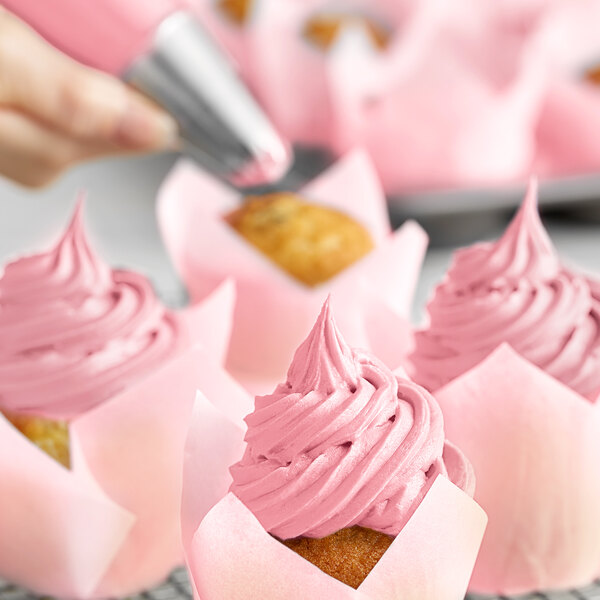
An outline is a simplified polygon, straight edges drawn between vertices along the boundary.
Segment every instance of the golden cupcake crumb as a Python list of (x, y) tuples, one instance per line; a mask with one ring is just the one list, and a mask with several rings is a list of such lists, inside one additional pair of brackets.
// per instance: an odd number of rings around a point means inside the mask
[(252, 7), (253, 0), (217, 0), (217, 8), (231, 21), (237, 25), (242, 26), (248, 21)]
[(70, 457), (68, 424), (63, 421), (56, 421), (38, 417), (22, 415), (13, 415), (5, 414), (6, 418), (25, 436), (42, 450), (65, 467), (70, 468)]
[(587, 70), (585, 74), (585, 79), (590, 83), (600, 86), (600, 65), (599, 65)]
[(366, 528), (356, 526), (346, 528), (324, 538), (316, 539), (303, 537), (282, 541), (285, 545), (329, 575), (356, 589), (364, 580), (392, 543), (394, 537)]
[(391, 34), (390, 30), (377, 20), (367, 16), (357, 15), (324, 14), (312, 17), (306, 24), (304, 30), (304, 36), (318, 47), (325, 51), (329, 50), (336, 40), (343, 27), (353, 23), (357, 23), (363, 26), (366, 30), (371, 40), (376, 48), (382, 51), (388, 47), (391, 39)]
[(309, 286), (315, 286), (328, 280), (367, 254), (374, 246), (368, 231), (354, 220), (339, 211), (308, 203), (292, 193), (274, 193), (269, 195), (249, 197), (244, 205), (226, 217), (227, 222), (241, 235), (294, 278)]

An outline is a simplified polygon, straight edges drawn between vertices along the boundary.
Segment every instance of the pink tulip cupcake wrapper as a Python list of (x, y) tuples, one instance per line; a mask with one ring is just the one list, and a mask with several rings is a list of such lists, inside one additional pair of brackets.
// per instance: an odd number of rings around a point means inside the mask
[(538, 174), (550, 177), (573, 175), (598, 171), (600, 164), (600, 140), (590, 133), (597, 130), (600, 117), (600, 87), (584, 81), (585, 70), (600, 66), (600, 40), (596, 34), (594, 25), (600, 18), (600, 6), (595, 2), (587, 0), (577, 3), (552, 3), (537, 34), (537, 42), (544, 52), (552, 58), (556, 72), (560, 73), (547, 91), (537, 130), (538, 153), (535, 166)]
[[(379, 322), (382, 306), (405, 318), (409, 317), (411, 304), (427, 241), (426, 235), (416, 223), (408, 222), (397, 232), (391, 233), (384, 196), (372, 166), (363, 152), (357, 151), (347, 156), (299, 192), (309, 200), (343, 211), (365, 226), (371, 234), (375, 247), (369, 254), (323, 285), (310, 288), (294, 280), (247, 242), (224, 221), (223, 217), (239, 206), (241, 197), (188, 163), (178, 165), (160, 191), (158, 210), (159, 223), (168, 250), (194, 301), (200, 300), (229, 275), (236, 282), (237, 296), (228, 366), (242, 382), (255, 392), (264, 392), (283, 376), (295, 349), (311, 325), (326, 296), (332, 292), (337, 321), (343, 333), (352, 345), (369, 348), (381, 343), (383, 324)], [(410, 348), (397, 346), (396, 354), (405, 354)], [(411, 329), (407, 327), (402, 338), (408, 343)]]
[[(267, 533), (248, 509), (232, 493), (226, 494), (232, 479), (227, 469), (244, 453), (243, 428), (235, 424), (239, 418), (223, 412), (199, 393), (195, 406), (186, 448), (182, 513), (182, 529), (185, 551), (196, 600), (220, 600), (227, 598), (274, 600), (282, 598), (299, 599), (310, 597), (385, 600), (399, 597), (418, 600), (463, 600), (487, 520), (480, 507), (464, 493), (443, 477), (438, 478), (414, 514), (359, 589), (355, 590), (330, 577), (278, 542)], [(219, 456), (219, 463), (209, 460), (209, 456)]]
[[(393, 27), (389, 46), (383, 53), (374, 44), (366, 28), (357, 21), (346, 22), (327, 52), (306, 39), (304, 28), (309, 19), (320, 14), (336, 14), (336, 6), (320, 0), (299, 3), (292, 0), (255, 0), (251, 5), (249, 18), (243, 25), (235, 24), (210, 0), (198, 0), (197, 6), (203, 21), (233, 54), (243, 73), (279, 128), (294, 141), (325, 146), (339, 153), (360, 144), (367, 149), (388, 192), (472, 185), (491, 185), (515, 181), (533, 172), (556, 177), (596, 171), (600, 165), (600, 151), (597, 140), (589, 134), (597, 120), (600, 90), (582, 81), (583, 70), (597, 64), (600, 46), (594, 27), (599, 6), (592, 0), (576, 3), (534, 1), (501, 5), (423, 0), (414, 7), (392, 2), (355, 2), (340, 12), (379, 17)], [(509, 50), (490, 53), (490, 48)], [(572, 153), (576, 140), (583, 139)], [(445, 93), (451, 84), (452, 96)]]
[(207, 302), (185, 312), (179, 318), (187, 319), (189, 339), (202, 340), (203, 345), (195, 344), (117, 395), (72, 420), (69, 427), (72, 468), (68, 470), (37, 448), (0, 415), (0, 477), (2, 484), (0, 519), (0, 577), (40, 594), (68, 598), (116, 597), (130, 594), (158, 583), (176, 566), (182, 564), (179, 516), (183, 446), (196, 388), (218, 389), (228, 377), (219, 367), (217, 360), (225, 347), (233, 300), (233, 286), (227, 281)]
[(562, 589), (585, 585), (600, 575), (600, 426), (600, 407), (573, 391), (521, 357), (507, 345), (502, 345), (481, 363), (435, 392), (443, 411), (447, 436), (462, 449), (473, 465), (477, 479), (475, 499), (489, 515), (489, 523), (470, 586), (473, 591), (484, 593), (518, 594), (535, 590)]
[[(387, 192), (487, 184), (517, 180), (527, 174), (534, 156), (536, 127), (546, 86), (546, 62), (536, 49), (533, 25), (527, 34), (516, 36), (505, 10), (462, 0), (458, 3), (425, 0), (410, 6), (389, 2), (354, 2), (349, 10), (323, 1), (297, 3), (292, 0), (257, 0), (252, 6), (250, 17), (244, 25), (233, 25), (211, 2), (199, 2), (206, 20), (238, 59), (247, 79), (280, 130), (297, 143), (325, 146), (340, 154), (358, 145), (367, 148)], [(385, 52), (376, 47), (366, 27), (351, 20), (342, 27), (331, 47), (325, 50), (305, 38), (305, 25), (315, 15), (340, 14), (369, 15), (391, 24), (392, 36)], [(492, 53), (489, 48), (511, 48), (510, 52)]]

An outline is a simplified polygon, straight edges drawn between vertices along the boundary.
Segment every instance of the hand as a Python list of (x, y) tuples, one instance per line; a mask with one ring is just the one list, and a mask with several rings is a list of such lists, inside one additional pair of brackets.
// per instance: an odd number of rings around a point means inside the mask
[(94, 157), (115, 153), (137, 151), (151, 151), (173, 146), (177, 138), (177, 126), (172, 117), (117, 79), (79, 64), (55, 49), (21, 21), (6, 11), (0, 8), (0, 173), (24, 185), (39, 186), (46, 184), (71, 164)]

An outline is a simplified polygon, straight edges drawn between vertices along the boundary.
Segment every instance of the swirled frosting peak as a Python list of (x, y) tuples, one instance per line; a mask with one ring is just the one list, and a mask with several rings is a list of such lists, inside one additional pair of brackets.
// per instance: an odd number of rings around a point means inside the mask
[(300, 536), (323, 537), (347, 527), (358, 525), (394, 535), (401, 530), (439, 474), (448, 476), (461, 487), (472, 493), (473, 479), (469, 464), (457, 450), (445, 443), (441, 411), (432, 396), (420, 386), (396, 376), (368, 352), (349, 348), (336, 327), (327, 301), (312, 331), (296, 352), (285, 383), (279, 385), (271, 395), (257, 397), (254, 412), (247, 417), (246, 451), (241, 461), (231, 468), (233, 483), (231, 489), (257, 517), (266, 530), (284, 540)]
[(562, 265), (540, 220), (537, 208), (536, 184), (532, 183), (521, 208), (503, 236), (497, 242), (479, 244), (457, 251), (445, 279), (437, 288), (427, 307), (429, 324), (415, 335), (415, 350), (412, 358), (415, 380), (429, 389), (435, 390), (479, 363), (501, 343), (507, 342), (519, 353), (583, 395), (595, 399), (600, 391), (600, 304), (593, 291), (594, 284), (581, 275), (567, 269)]
[(475, 289), (479, 286), (492, 286), (511, 284), (516, 285), (525, 277), (535, 280), (544, 281), (555, 277), (561, 268), (556, 252), (541, 222), (537, 206), (537, 182), (532, 180), (520, 209), (502, 237), (495, 243), (483, 243), (458, 251), (448, 274), (447, 283), (461, 290)]
[(68, 419), (89, 409), (114, 395), (142, 375), (148, 373), (176, 349), (179, 337), (176, 320), (158, 301), (149, 282), (141, 275), (127, 271), (113, 270), (92, 251), (87, 241), (83, 224), (83, 206), (80, 202), (65, 233), (56, 245), (47, 252), (25, 257), (8, 264), (0, 278), (0, 409), (15, 413), (28, 413), (51, 418)]
[(327, 394), (331, 394), (340, 386), (355, 388), (358, 382), (359, 375), (350, 349), (338, 331), (331, 316), (330, 302), (328, 298), (310, 335), (301, 345), (296, 352), (294, 360), (290, 366), (287, 378), (288, 385), (299, 393), (307, 393), (314, 390)]

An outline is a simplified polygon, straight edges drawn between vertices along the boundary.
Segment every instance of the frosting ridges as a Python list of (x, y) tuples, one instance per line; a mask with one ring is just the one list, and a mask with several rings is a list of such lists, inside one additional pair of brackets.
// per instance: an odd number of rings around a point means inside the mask
[(504, 234), (497, 242), (479, 244), (457, 251), (445, 279), (436, 289), (427, 307), (429, 322), (424, 329), (416, 333), (413, 360), (415, 380), (433, 391), (477, 364), (502, 343), (507, 342), (519, 353), (583, 395), (594, 397), (600, 389), (600, 303), (588, 279), (562, 265), (538, 216), (536, 185), (532, 183), (521, 208)]
[(113, 270), (94, 253), (87, 242), (83, 224), (83, 206), (80, 202), (65, 233), (56, 246), (46, 252), (22, 258), (6, 265), (0, 281), (0, 409), (49, 417), (70, 418), (106, 400), (157, 365), (178, 346), (178, 327), (175, 317), (159, 303), (150, 284), (143, 276), (129, 271)]
[[(343, 528), (358, 525), (394, 535), (401, 530), (439, 474), (449, 475), (444, 459), (445, 443), (441, 411), (432, 396), (414, 383), (397, 377), (369, 353), (347, 347), (335, 325), (327, 302), (307, 340), (300, 346), (289, 369), (287, 381), (277, 387), (273, 394), (256, 398), (255, 412), (247, 417), (246, 451), (242, 460), (231, 468), (234, 481), (231, 489), (250, 509), (269, 532), (283, 539), (301, 536), (323, 537)], [(461, 454), (448, 447), (451, 473), (456, 475), (456, 483), (469, 490), (473, 483), (470, 468)]]

